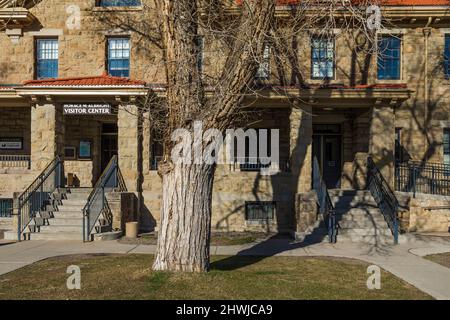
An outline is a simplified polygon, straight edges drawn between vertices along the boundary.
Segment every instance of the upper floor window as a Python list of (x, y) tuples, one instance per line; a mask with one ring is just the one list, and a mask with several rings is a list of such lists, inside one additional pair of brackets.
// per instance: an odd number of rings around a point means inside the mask
[(130, 38), (108, 38), (108, 71), (109, 75), (113, 76), (124, 77), (129, 77), (130, 73)]
[(268, 80), (270, 76), (270, 47), (269, 45), (265, 45), (264, 51), (263, 53), (262, 60), (259, 65), (255, 78), (259, 80)]
[(39, 79), (58, 78), (58, 39), (36, 39), (36, 78)]
[(378, 80), (399, 80), (401, 77), (401, 39), (397, 36), (390, 36), (383, 36), (379, 39), (378, 66)]
[(450, 34), (446, 34), (445, 37), (444, 59), (444, 69), (445, 77), (448, 79), (450, 79)]
[(139, 0), (99, 0), (97, 4), (97, 6), (106, 7), (125, 6), (139, 6), (141, 5), (141, 1)]
[(311, 46), (312, 52), (311, 56), (312, 58), (311, 62), (312, 66), (311, 71), (311, 79), (330, 79), (334, 78), (334, 74), (335, 66), (334, 62), (335, 58), (335, 46), (334, 39), (314, 37), (311, 41), (312, 41)]

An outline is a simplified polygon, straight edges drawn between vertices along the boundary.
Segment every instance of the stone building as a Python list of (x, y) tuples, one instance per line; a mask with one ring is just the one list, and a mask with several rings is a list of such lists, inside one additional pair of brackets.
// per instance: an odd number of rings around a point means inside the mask
[[(385, 54), (367, 54), (349, 43), (339, 29), (334, 30), (335, 37), (317, 38), (306, 31), (298, 35), (296, 65), (287, 66), (283, 74), (269, 49), (262, 68), (265, 86), (257, 96), (247, 98), (262, 116), (253, 128), (280, 129), (280, 171), (273, 175), (261, 175), (260, 166), (241, 164), (219, 166), (216, 172), (213, 200), (213, 231), (242, 231), (305, 232), (315, 219), (316, 202), (313, 187), (313, 158), (317, 158), (327, 188), (337, 190), (367, 190), (367, 157), (371, 157), (392, 190), (396, 188), (396, 162), (416, 161), (450, 165), (449, 77), (450, 73), (450, 2), (442, 0), (405, 1), (385, 0), (381, 11), (389, 26), (378, 31), (379, 46), (387, 50)], [(118, 163), (127, 191), (136, 195), (134, 209), (142, 230), (157, 230), (161, 197), (161, 180), (156, 171), (160, 149), (151, 136), (151, 122), (137, 116), (140, 99), (151, 93), (164, 98), (164, 75), (160, 48), (146, 41), (143, 35), (119, 26), (128, 19), (157, 19), (144, 0), (77, 0), (19, 1), (20, 6), (8, 7), (8, 1), (0, 1), (0, 195), (4, 207), (27, 188), (58, 154), (63, 161), (65, 183), (74, 188), (93, 188), (112, 157), (117, 154)], [(221, 61), (205, 38), (202, 59), (204, 73), (214, 72), (214, 65)], [(108, 15), (125, 18), (115, 25), (109, 22)], [(287, 13), (292, 7), (279, 5), (277, 14)], [(448, 225), (438, 224), (437, 231), (448, 230)], [(68, 110), (87, 113), (67, 114)]]

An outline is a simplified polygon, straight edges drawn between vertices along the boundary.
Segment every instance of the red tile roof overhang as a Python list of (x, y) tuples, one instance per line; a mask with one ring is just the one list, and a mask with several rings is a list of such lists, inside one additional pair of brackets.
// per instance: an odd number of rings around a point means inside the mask
[(23, 84), (24, 87), (145, 87), (146, 83), (140, 80), (134, 80), (126, 78), (120, 77), (115, 77), (104, 74), (100, 76), (86, 77), (58, 78), (56, 79), (32, 80), (24, 81)]
[[(48, 99), (52, 97), (59, 97), (60, 101), (111, 100), (122, 99), (119, 97), (144, 96), (152, 92), (161, 98), (165, 98), (166, 88), (164, 84), (146, 84), (142, 81), (108, 76), (104, 75), (100, 77), (92, 77), (38, 80), (25, 81), (23, 85), (13, 87), (0, 85), (6, 91), (0, 90), (0, 98), (4, 93), (11, 95), (13, 90), (16, 98), (44, 97)], [(408, 89), (407, 84), (381, 84), (349, 86), (336, 84), (330, 85), (283, 86), (267, 84), (256, 87), (254, 93), (247, 93), (245, 98), (261, 100), (273, 100), (298, 99), (302, 101), (311, 99), (322, 105), (344, 105), (350, 101), (352, 105), (369, 106), (381, 101), (385, 103), (397, 103), (407, 100), (411, 95), (412, 91)], [(207, 97), (215, 94), (213, 88), (206, 88)]]
[[(378, 1), (373, 1), (373, 4), (377, 4), (383, 6), (450, 6), (450, 0), (380, 0)], [(282, 6), (289, 6), (301, 4), (302, 0), (277, 0), (277, 5)], [(362, 4), (366, 4), (370, 3), (369, 1), (359, 0), (353, 0), (350, 2), (354, 5)], [(236, 0), (236, 5), (241, 5), (245, 0)]]
[(144, 81), (119, 77), (115, 77), (104, 74), (100, 76), (63, 78), (39, 80), (32, 80), (24, 81), (22, 85), (15, 88), (18, 95), (24, 97), (60, 97), (60, 99), (107, 99), (111, 100), (126, 96), (132, 97), (145, 96), (148, 92), (148, 87)]

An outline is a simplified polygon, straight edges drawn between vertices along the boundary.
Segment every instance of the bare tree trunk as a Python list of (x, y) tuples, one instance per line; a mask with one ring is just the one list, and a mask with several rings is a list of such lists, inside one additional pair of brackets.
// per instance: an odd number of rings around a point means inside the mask
[(262, 56), (265, 41), (274, 12), (274, 0), (250, 1), (248, 6), (244, 6), (241, 26), (242, 32), (237, 32), (233, 53), (226, 63), (223, 79), (225, 96), (217, 97), (208, 103), (205, 97), (205, 90), (200, 72), (197, 67), (198, 49), (195, 42), (199, 30), (197, 1), (187, 0), (159, 0), (159, 6), (162, 12), (164, 52), (167, 83), (166, 103), (168, 111), (166, 136), (164, 142), (165, 163), (158, 169), (163, 181), (163, 199), (156, 257), (153, 267), (156, 270), (203, 272), (208, 270), (211, 223), (211, 212), (212, 192), (215, 166), (206, 164), (174, 164), (170, 158), (174, 144), (169, 135), (179, 128), (191, 130), (194, 121), (199, 120), (203, 122), (203, 129), (216, 128), (222, 131), (230, 124), (246, 89), (252, 82), (258, 66), (256, 57)]
[(163, 176), (163, 202), (161, 212), (161, 223), (159, 233), (156, 258), (153, 266), (154, 270), (163, 270), (197, 272), (203, 272), (209, 270), (209, 246), (211, 223), (211, 211), (212, 189), (214, 173), (214, 165), (192, 165), (177, 165), (167, 174)]

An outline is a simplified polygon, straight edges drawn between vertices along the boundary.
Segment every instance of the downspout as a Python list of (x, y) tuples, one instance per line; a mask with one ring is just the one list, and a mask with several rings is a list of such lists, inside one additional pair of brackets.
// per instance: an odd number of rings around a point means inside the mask
[(432, 22), (432, 17), (429, 17), (426, 25), (423, 29), (424, 39), (424, 50), (425, 48), (424, 57), (425, 66), (424, 74), (425, 72), (424, 83), (424, 120), (423, 127), (425, 138), (425, 154), (428, 154), (428, 147), (427, 125), (427, 121), (429, 105), (429, 82), (428, 67), (429, 69), (428, 62), (428, 40), (431, 33), (431, 29), (430, 26)]

